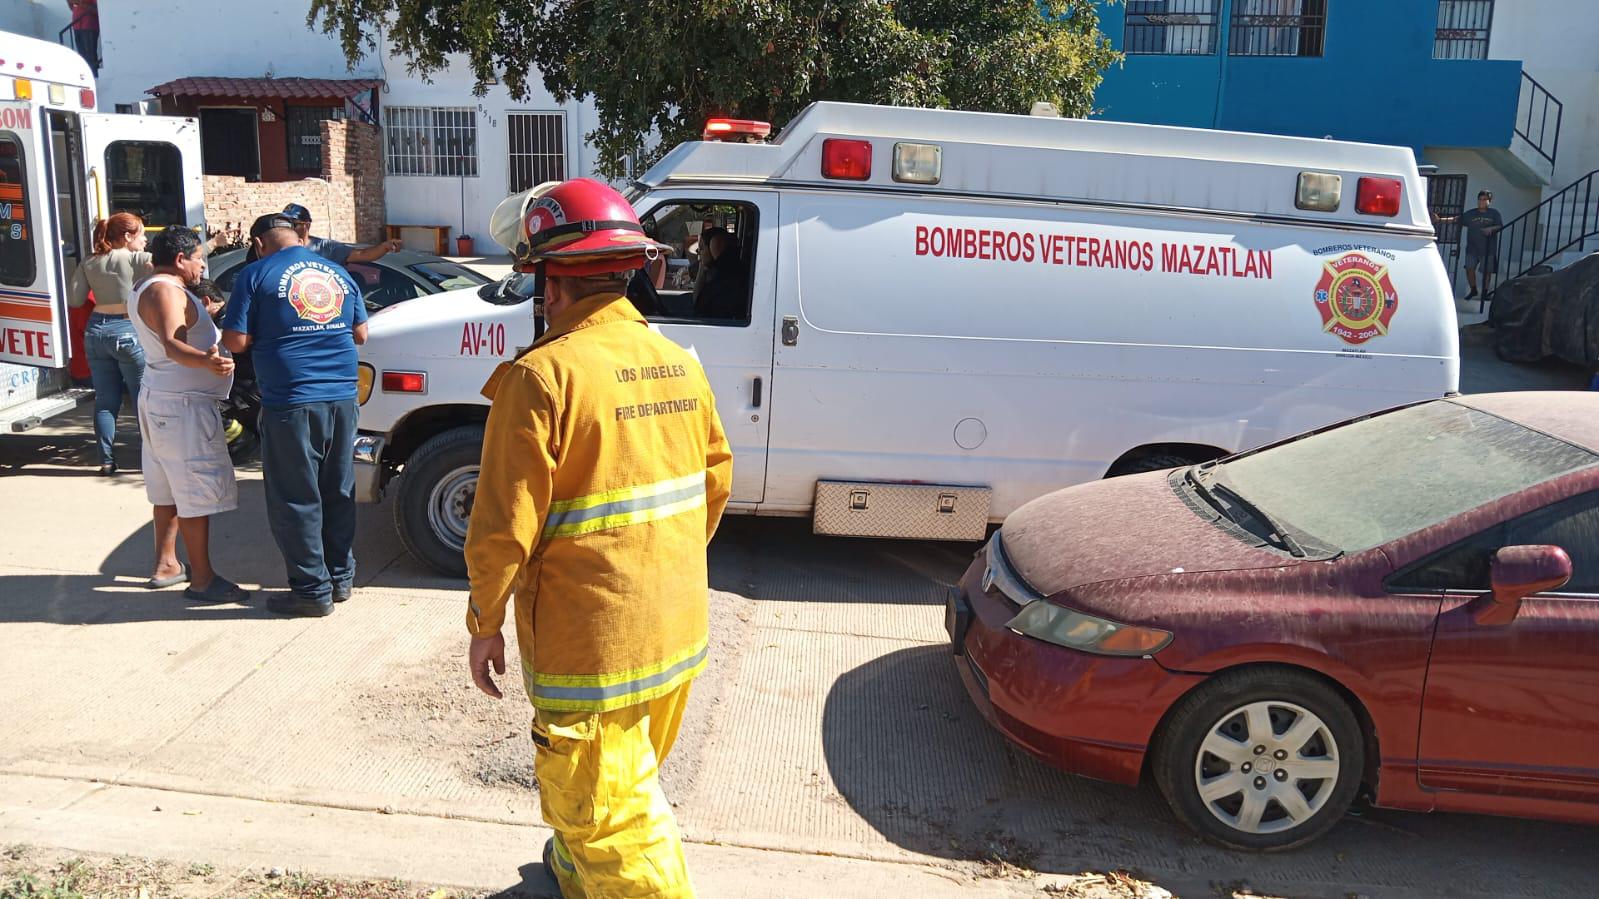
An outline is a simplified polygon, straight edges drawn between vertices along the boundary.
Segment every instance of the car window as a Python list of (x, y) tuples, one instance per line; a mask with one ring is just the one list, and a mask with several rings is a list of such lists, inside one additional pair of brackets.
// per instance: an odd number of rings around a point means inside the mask
[(222, 273), (214, 275), (212, 280), (216, 287), (226, 294), (230, 294), (238, 276), (245, 266), (241, 263), (226, 268)]
[(491, 279), (473, 270), (452, 262), (442, 261), (421, 263), (409, 266), (410, 270), (432, 286), (435, 292), (474, 287), (489, 283)]
[(1491, 589), (1491, 558), (1501, 547), (1523, 545), (1554, 545), (1564, 548), (1573, 561), (1573, 577), (1561, 592), (1599, 594), (1599, 491), (1567, 499), (1493, 527), (1456, 544), (1394, 576), (1389, 589), (1404, 592), (1476, 592)]
[(1323, 546), (1353, 553), (1381, 545), (1569, 472), (1599, 463), (1599, 455), (1462, 404), (1438, 401), (1368, 418), (1235, 458), (1218, 465), (1211, 477), (1278, 521)]
[(375, 311), (425, 294), (421, 286), (399, 272), (383, 266), (366, 263), (351, 263), (345, 266), (362, 291), (363, 298), (369, 311)]
[(670, 248), (660, 259), (655, 260), (629, 284), (628, 297), (650, 321), (743, 327), (749, 325), (758, 224), (756, 207), (747, 203), (684, 200), (667, 202), (651, 209), (640, 221), (649, 236)]

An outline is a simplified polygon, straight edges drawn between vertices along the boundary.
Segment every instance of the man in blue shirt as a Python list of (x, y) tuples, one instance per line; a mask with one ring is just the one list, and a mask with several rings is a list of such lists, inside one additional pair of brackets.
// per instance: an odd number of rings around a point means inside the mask
[(260, 431), (267, 512), (272, 533), (285, 559), (290, 592), (269, 597), (268, 609), (281, 614), (323, 616), (350, 596), (354, 573), (353, 543), (355, 528), (353, 448), (357, 417), (357, 345), (365, 342), (367, 314), (358, 287), (345, 270), (302, 246), (292, 221), (279, 213), (258, 217), (249, 234), (260, 258), (243, 269), (237, 277), (223, 318), (223, 345), (234, 353), (250, 350), (262, 399)]

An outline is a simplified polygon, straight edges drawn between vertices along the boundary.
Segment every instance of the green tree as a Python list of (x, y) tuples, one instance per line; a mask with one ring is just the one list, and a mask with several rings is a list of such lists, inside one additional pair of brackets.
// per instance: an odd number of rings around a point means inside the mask
[(821, 99), (1023, 113), (1037, 101), (1051, 101), (1065, 115), (1087, 115), (1103, 69), (1120, 58), (1100, 30), (1093, 0), (314, 0), (307, 22), (338, 34), (350, 60), (377, 50), (385, 37), (414, 72), (424, 77), (446, 65), (449, 54), (464, 54), (480, 86), (497, 78), (518, 98), (526, 97), (530, 73), (537, 72), (558, 102), (592, 96), (600, 125), (587, 137), (597, 149), (601, 172), (619, 175), (625, 158), (659, 136), (655, 154), (698, 135), (707, 117), (729, 116), (767, 120), (779, 127), (811, 101)]

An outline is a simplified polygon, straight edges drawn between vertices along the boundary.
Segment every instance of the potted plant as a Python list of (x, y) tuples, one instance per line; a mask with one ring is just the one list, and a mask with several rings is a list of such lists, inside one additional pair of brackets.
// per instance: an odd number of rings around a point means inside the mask
[(474, 240), (472, 236), (467, 234), (462, 234), (455, 237), (456, 245), (457, 255), (461, 257), (466, 257), (475, 255), (474, 250)]

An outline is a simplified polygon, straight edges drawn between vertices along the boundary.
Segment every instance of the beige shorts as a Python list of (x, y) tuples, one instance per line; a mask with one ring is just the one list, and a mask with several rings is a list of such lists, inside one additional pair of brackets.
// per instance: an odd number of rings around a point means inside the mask
[(176, 506), (178, 517), (197, 518), (237, 509), (237, 488), (233, 466), (229, 456), (217, 399), (151, 392), (142, 389), (137, 409), (142, 441), (141, 463), (149, 502), (159, 506)]

